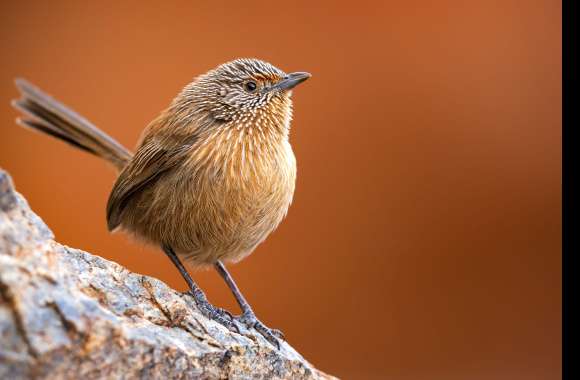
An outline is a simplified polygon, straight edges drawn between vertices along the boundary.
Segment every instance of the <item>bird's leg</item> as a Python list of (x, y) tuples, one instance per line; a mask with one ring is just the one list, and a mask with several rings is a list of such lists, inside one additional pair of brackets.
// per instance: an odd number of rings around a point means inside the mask
[(262, 322), (258, 320), (253, 310), (237, 286), (231, 275), (230, 275), (225, 266), (221, 261), (217, 261), (215, 267), (217, 271), (228, 285), (234, 296), (242, 311), (242, 315), (237, 319), (249, 328), (255, 328), (258, 332), (279, 349), (280, 345), (276, 338), (279, 338), (283, 339), (283, 334), (278, 330), (267, 328)]
[(162, 246), (163, 250), (177, 268), (188, 285), (190, 289), (187, 293), (193, 297), (199, 309), (204, 316), (221, 324), (230, 330), (237, 332), (240, 332), (233, 320), (233, 316), (225, 310), (214, 306), (210, 304), (201, 288), (195, 283), (180, 260), (171, 247), (167, 246)]

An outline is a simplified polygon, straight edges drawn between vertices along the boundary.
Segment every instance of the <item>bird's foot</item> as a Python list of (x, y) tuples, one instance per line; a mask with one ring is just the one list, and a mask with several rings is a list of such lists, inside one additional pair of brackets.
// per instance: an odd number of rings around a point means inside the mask
[(260, 321), (257, 318), (253, 311), (245, 311), (242, 315), (235, 317), (236, 320), (243, 324), (249, 329), (253, 328), (257, 331), (268, 341), (272, 344), (279, 350), (280, 348), (280, 343), (278, 339), (284, 340), (284, 334), (279, 330), (275, 329), (271, 329), (266, 326)]
[(193, 297), (200, 312), (206, 317), (221, 324), (229, 330), (233, 332), (240, 333), (239, 329), (235, 322), (233, 315), (225, 309), (217, 307), (209, 303), (207, 299), (204, 295), (202, 296), (196, 295), (196, 292), (188, 291), (184, 293)]

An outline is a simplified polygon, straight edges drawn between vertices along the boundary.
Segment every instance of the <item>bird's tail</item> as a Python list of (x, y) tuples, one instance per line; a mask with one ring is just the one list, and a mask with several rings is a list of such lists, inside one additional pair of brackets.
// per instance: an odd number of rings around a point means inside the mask
[(13, 101), (12, 105), (26, 116), (17, 120), (17, 124), (48, 134), (83, 150), (105, 159), (111, 163), (120, 170), (124, 167), (131, 157), (132, 153), (115, 140), (103, 132), (79, 115), (23, 79), (16, 79), (16, 86), (21, 93), (21, 98)]

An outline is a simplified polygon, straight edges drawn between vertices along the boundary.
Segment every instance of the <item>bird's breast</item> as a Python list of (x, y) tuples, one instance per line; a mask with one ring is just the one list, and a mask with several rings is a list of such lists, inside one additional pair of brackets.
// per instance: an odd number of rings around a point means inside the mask
[[(296, 172), (296, 161), (290, 145), (286, 138), (278, 139), (264, 131), (230, 128), (199, 141), (199, 146), (194, 149), (187, 163), (190, 172), (188, 204), (184, 205), (190, 216), (191, 225), (187, 229), (194, 229), (197, 238), (195, 251), (204, 251), (209, 252), (223, 260), (237, 261), (247, 255), (275, 229), (284, 217), (292, 201), (295, 186)], [(200, 256), (199, 252), (191, 255), (193, 260)]]

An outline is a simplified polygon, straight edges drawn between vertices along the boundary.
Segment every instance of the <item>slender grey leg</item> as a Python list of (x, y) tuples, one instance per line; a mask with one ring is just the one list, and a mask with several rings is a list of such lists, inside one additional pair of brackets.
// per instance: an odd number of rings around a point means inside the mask
[(227, 328), (233, 331), (239, 332), (239, 330), (233, 321), (232, 315), (228, 312), (220, 308), (218, 308), (210, 304), (201, 288), (195, 283), (180, 260), (171, 247), (167, 246), (162, 246), (163, 250), (177, 268), (182, 276), (184, 278), (190, 289), (188, 293), (193, 297), (200, 311), (207, 317), (223, 325)]
[(238, 319), (249, 328), (255, 328), (258, 332), (279, 349), (280, 345), (276, 337), (283, 338), (283, 334), (278, 330), (267, 328), (262, 322), (258, 320), (253, 310), (241, 292), (230, 274), (227, 270), (225, 266), (221, 261), (217, 261), (215, 265), (216, 270), (224, 280), (232, 292), (242, 311), (242, 315)]

